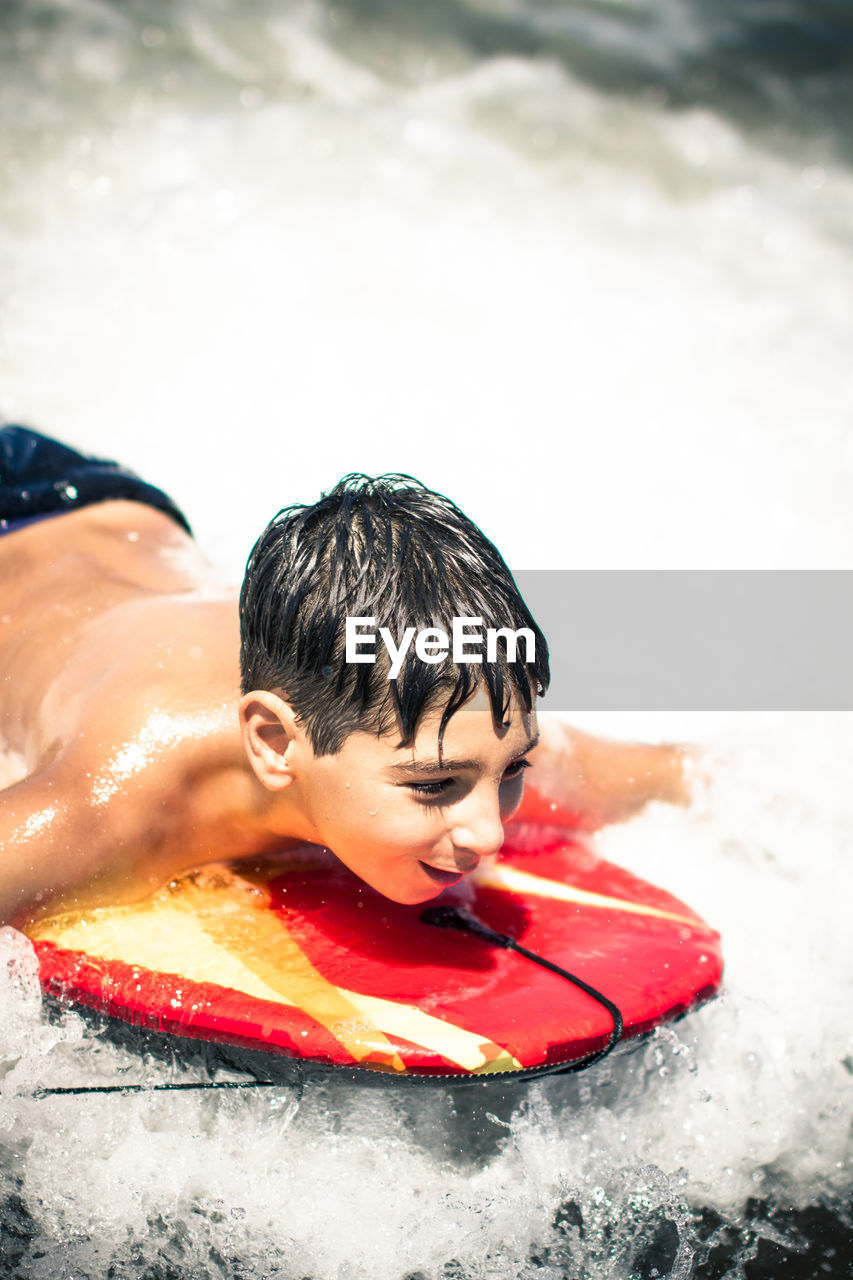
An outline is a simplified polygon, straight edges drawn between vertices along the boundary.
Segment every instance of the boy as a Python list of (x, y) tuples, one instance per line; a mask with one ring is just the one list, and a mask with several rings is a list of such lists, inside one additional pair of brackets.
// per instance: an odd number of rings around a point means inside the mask
[[(547, 646), (494, 546), (451, 502), (407, 477), (349, 477), (313, 506), (290, 508), (274, 519), (252, 551), (237, 610), (230, 594), (217, 587), (172, 499), (117, 464), (89, 458), (22, 427), (6, 427), (0, 437), (0, 743), (18, 776), (0, 780), (0, 920), (21, 926), (42, 914), (139, 898), (201, 862), (267, 853), (307, 842), (326, 846), (367, 883), (396, 902), (426, 902), (501, 848), (504, 823), (514, 815), (589, 827), (630, 816), (651, 799), (686, 800), (680, 748), (604, 743), (536, 713), (548, 680)], [(480, 618), (484, 627), (531, 633), (534, 651), (499, 640), (492, 661), (457, 661), (436, 642), (436, 628), (451, 633), (454, 618)], [(407, 627), (433, 635), (398, 657), (400, 670), (390, 680), (391, 650), (364, 638), (381, 630), (400, 651)], [(349, 624), (361, 638), (347, 654), (347, 618), (372, 619), (371, 625)], [(535, 766), (525, 795), (524, 773)]]

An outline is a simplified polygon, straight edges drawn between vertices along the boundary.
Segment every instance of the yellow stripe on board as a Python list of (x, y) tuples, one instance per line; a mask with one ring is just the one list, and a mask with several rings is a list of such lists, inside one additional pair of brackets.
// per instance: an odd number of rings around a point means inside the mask
[(255, 998), (299, 1008), (327, 1029), (355, 1060), (403, 1073), (406, 1066), (383, 1032), (386, 1031), (417, 1044), (472, 1072), (517, 1071), (522, 1065), (506, 1050), (483, 1037), (432, 1016), (414, 1006), (355, 993), (332, 984), (317, 971), (275, 913), (219, 891), (185, 882), (177, 893), (162, 894), (141, 905), (91, 910), (82, 917), (63, 917), (38, 923), (31, 931), (31, 937), (94, 956), (169, 974), (194, 982), (210, 982)]
[(370, 1014), (386, 1030), (414, 1043), (428, 1048), (473, 1073), (490, 1073), (523, 1069), (522, 1064), (505, 1049), (471, 1032), (425, 1013), (417, 1007), (347, 991), (348, 998), (366, 1013)]
[(189, 885), (182, 893), (132, 908), (100, 909), (86, 913), (86, 919), (55, 930), (39, 928), (37, 936), (102, 959), (119, 961), (198, 982), (212, 982), (253, 997), (299, 1007), (327, 1029), (357, 1062), (367, 1059), (402, 1073), (406, 1068), (384, 1035), (333, 985), (318, 973), (272, 913), (247, 906), (216, 892)]
[(697, 919), (628, 900), (593, 893), (562, 882), (540, 877), (505, 864), (482, 865), (472, 876), (477, 885), (515, 893), (533, 895), (559, 901), (607, 909), (615, 909), (631, 913), (664, 919), (697, 927), (706, 927)]

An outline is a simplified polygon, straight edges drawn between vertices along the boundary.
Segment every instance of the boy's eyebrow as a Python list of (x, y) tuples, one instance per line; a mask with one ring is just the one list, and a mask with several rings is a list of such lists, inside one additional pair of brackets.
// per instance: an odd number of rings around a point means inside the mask
[[(390, 766), (390, 771), (394, 773), (413, 773), (427, 776), (445, 773), (449, 771), (479, 767), (479, 762), (475, 760), (445, 757), (441, 760), (431, 759), (405, 762)], [(524, 748), (515, 754), (509, 763), (513, 763), (532, 750), (539, 742), (539, 733), (528, 742)]]

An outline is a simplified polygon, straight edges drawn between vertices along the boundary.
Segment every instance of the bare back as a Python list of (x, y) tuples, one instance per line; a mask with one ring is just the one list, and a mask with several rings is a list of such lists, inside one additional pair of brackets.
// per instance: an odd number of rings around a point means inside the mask
[[(21, 909), (27, 913), (38, 888), (38, 902), (60, 904), (93, 878), (111, 886), (121, 878), (131, 894), (145, 891), (181, 865), (213, 856), (211, 831), (228, 809), (245, 810), (245, 773), (236, 712), (239, 695), (239, 637), (236, 598), (215, 583), (212, 571), (190, 538), (166, 515), (138, 502), (110, 501), (39, 522), (0, 538), (0, 752), (18, 761), (24, 777), (0, 793), (0, 919), (18, 915), (3, 892), (3, 872), (17, 884), (22, 870), (10, 862), (26, 855), (33, 888), (22, 892)], [(120, 849), (144, 846), (146, 871), (141, 879), (121, 860)]]

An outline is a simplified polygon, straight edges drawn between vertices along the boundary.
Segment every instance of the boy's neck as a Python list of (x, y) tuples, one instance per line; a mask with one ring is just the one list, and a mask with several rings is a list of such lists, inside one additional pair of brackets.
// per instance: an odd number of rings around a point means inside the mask
[(191, 842), (196, 849), (204, 849), (224, 859), (262, 853), (312, 841), (315, 834), (312, 827), (300, 810), (293, 787), (282, 793), (272, 793), (260, 783), (246, 759), (238, 740), (239, 749), (220, 760), (202, 777), (196, 776), (184, 790), (187, 797), (186, 823), (193, 836)]

